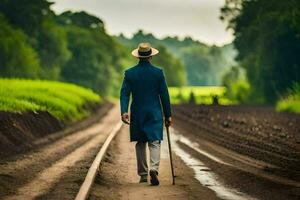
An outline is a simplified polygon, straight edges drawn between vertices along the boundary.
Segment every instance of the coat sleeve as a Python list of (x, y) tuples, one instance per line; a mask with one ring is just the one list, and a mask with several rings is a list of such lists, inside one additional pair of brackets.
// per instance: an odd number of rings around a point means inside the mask
[(168, 89), (165, 78), (163, 71), (160, 72), (162, 72), (161, 75), (159, 90), (159, 93), (162, 105), (165, 118), (171, 117), (171, 110), (170, 99)]
[(124, 77), (120, 93), (120, 103), (121, 111), (121, 115), (127, 112), (128, 112), (129, 103), (131, 91), (130, 84), (128, 80), (128, 78), (126, 74), (126, 71), (124, 74)]

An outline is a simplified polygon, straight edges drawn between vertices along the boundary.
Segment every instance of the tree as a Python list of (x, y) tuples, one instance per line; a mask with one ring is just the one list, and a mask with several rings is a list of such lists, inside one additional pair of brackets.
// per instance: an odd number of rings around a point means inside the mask
[(8, 21), (10, 23), (15, 27), (22, 29), (29, 38), (29, 42), (39, 55), (40, 60), (42, 69), (41, 72), (41, 77), (49, 79), (58, 79), (60, 72), (60, 68), (69, 58), (70, 53), (67, 48), (66, 40), (63, 29), (57, 26), (54, 20), (55, 15), (50, 8), (51, 3), (46, 0), (23, 0), (22, 3), (15, 0), (4, 0), (0, 2), (0, 11), (4, 14)]
[(274, 103), (282, 93), (292, 86), (293, 82), (300, 82), (300, 76), (300, 47), (300, 5), (298, 0), (283, 1), (271, 0), (227, 0), (225, 5), (222, 10), (222, 18), (230, 23), (228, 27), (234, 30), (235, 37), (234, 44), (238, 51), (237, 59), (240, 63), (242, 67), (246, 69), (249, 82), (250, 82), (252, 90), (250, 98), (259, 103)]
[(47, 20), (42, 23), (42, 28), (40, 31), (38, 39), (37, 37), (38, 43), (37, 50), (39, 53), (42, 68), (41, 73), (41, 78), (52, 79), (59, 79), (61, 74), (61, 69), (64, 64), (70, 59), (71, 53), (68, 48), (68, 42), (66, 36), (66, 29), (57, 25), (53, 20)]
[[(225, 45), (224, 47), (210, 46), (193, 39), (191, 37), (187, 37), (180, 39), (177, 37), (168, 37), (161, 39), (156, 38), (153, 34), (149, 33), (148, 34), (141, 30), (134, 34), (132, 38), (128, 39), (123, 34), (116, 38), (124, 45), (131, 49), (135, 48), (138, 43), (147, 41), (154, 47), (160, 47), (162, 46), (167, 49), (168, 53), (174, 58), (179, 60), (182, 64), (186, 75), (186, 84), (191, 85), (220, 85), (222, 76), (227, 69), (232, 65), (236, 63), (234, 61), (235, 51), (232, 45)], [(171, 76), (168, 73), (167, 76)], [(157, 60), (155, 58), (153, 61)]]
[(1, 13), (0, 15), (0, 72), (0, 76), (5, 77), (35, 78), (38, 76), (40, 68), (39, 63), (38, 55), (34, 49), (30, 45), (28, 42), (28, 37), (24, 34), (22, 30), (16, 28), (9, 25), (9, 24), (5, 18)]
[(33, 38), (38, 38), (39, 32), (42, 28), (41, 26), (46, 19), (49, 18), (52, 13), (50, 7), (51, 3), (46, 0), (22, 0), (22, 2), (15, 0), (0, 0), (0, 12), (4, 14), (10, 23), (15, 26), (19, 27), (28, 35)]
[(184, 67), (181, 62), (177, 59), (171, 54), (170, 54), (164, 46), (158, 46), (158, 48), (160, 52), (158, 55), (153, 58), (153, 64), (163, 68), (167, 76), (166, 77), (167, 82), (169, 86), (182, 86), (186, 84), (186, 73)]
[(249, 98), (249, 93), (250, 87), (248, 82), (244, 74), (244, 70), (238, 66), (234, 66), (223, 76), (223, 80), (222, 84), (226, 87), (226, 91), (225, 96), (230, 99), (234, 102), (243, 103), (253, 103)]
[[(95, 27), (93, 24), (102, 22), (101, 20), (82, 12), (80, 13), (72, 13), (68, 12), (61, 15), (55, 20), (66, 27), (67, 33), (68, 47), (72, 54), (71, 58), (63, 67), (62, 74), (63, 80), (69, 81), (87, 87), (91, 88), (99, 92), (103, 95), (109, 95), (119, 82), (121, 78), (121, 73), (122, 69), (120, 65), (120, 59), (121, 55), (119, 47), (113, 39), (106, 33), (104, 28), (100, 25)], [(92, 20), (86, 20), (88, 19), (94, 19)]]

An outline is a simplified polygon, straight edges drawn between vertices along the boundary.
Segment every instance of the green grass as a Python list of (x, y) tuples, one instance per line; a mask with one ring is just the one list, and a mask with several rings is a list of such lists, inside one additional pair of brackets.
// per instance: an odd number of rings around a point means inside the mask
[(197, 104), (212, 104), (212, 97), (216, 95), (217, 97), (218, 95), (219, 104), (224, 105), (232, 104), (233, 102), (226, 98), (224, 95), (226, 91), (226, 87), (216, 86), (187, 86), (183, 87), (169, 87), (169, 92), (172, 104), (176, 104), (185, 103), (189, 101), (191, 92), (193, 92), (195, 97), (196, 103)]
[(278, 101), (276, 106), (276, 110), (280, 112), (289, 112), (296, 113), (300, 114), (300, 83), (294, 83), (293, 87), (291, 88), (290, 93), (287, 97), (288, 98), (284, 98)]
[(75, 121), (80, 119), (89, 114), (88, 110), (83, 107), (87, 104), (101, 103), (102, 100), (100, 96), (94, 93), (90, 90), (73, 84), (51, 81), (34, 80), (16, 79), (0, 79), (0, 110), (4, 111), (15, 112), (36, 111), (40, 110), (47, 111), (62, 121)]
[(300, 100), (288, 99), (284, 100), (282, 100), (278, 102), (276, 106), (276, 110), (280, 112), (289, 112), (296, 113), (300, 114)]

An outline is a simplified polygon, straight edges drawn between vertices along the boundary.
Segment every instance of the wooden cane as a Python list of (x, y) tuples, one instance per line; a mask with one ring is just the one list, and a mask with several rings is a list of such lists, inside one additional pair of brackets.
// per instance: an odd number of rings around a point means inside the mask
[(172, 154), (171, 143), (170, 139), (169, 126), (166, 126), (167, 133), (168, 145), (169, 149), (170, 161), (171, 166), (172, 178), (172, 185), (175, 185), (175, 178), (173, 164)]

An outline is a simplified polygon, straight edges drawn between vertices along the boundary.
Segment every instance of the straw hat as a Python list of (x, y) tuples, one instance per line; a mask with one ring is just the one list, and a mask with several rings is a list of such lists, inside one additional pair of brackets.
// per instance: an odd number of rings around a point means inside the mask
[(151, 46), (149, 43), (140, 43), (138, 46), (138, 48), (133, 50), (132, 53), (133, 56), (135, 57), (142, 58), (146, 58), (152, 56), (153, 56), (159, 53), (160, 52), (156, 49), (152, 47)]

